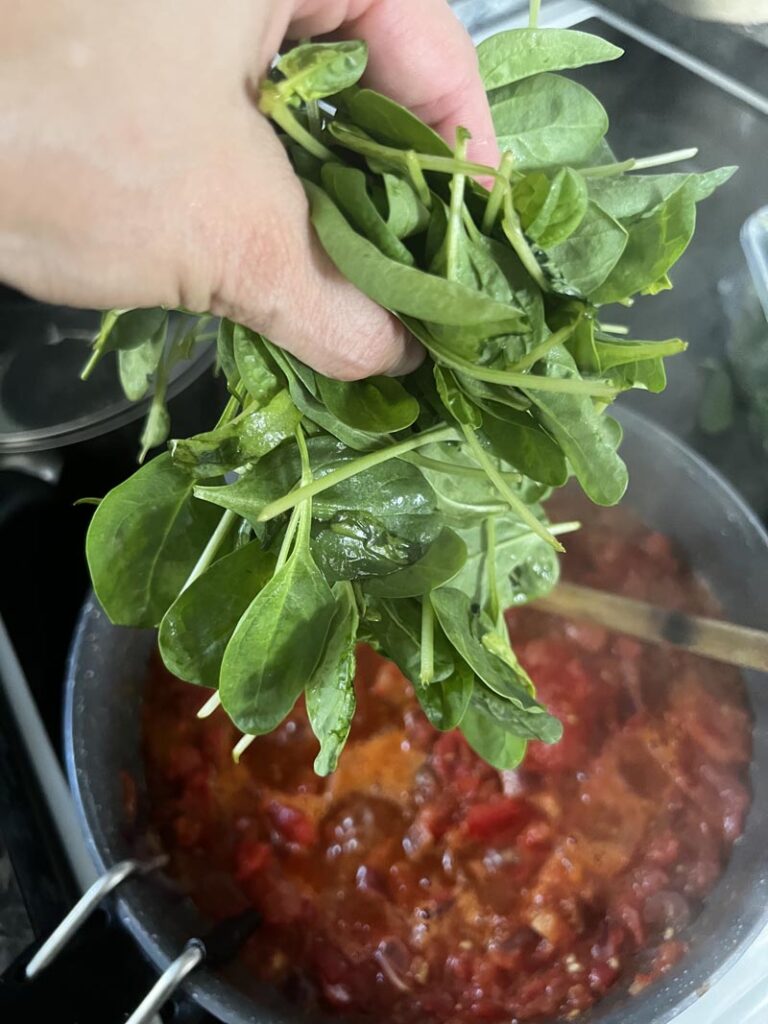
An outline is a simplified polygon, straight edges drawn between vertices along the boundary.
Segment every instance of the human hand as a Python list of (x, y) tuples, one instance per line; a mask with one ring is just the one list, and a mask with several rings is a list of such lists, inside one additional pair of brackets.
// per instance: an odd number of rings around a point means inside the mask
[(283, 40), (330, 34), (367, 40), (370, 52), (366, 82), (412, 109), (451, 142), (458, 123), (472, 131), (471, 158), (496, 165), (499, 156), (471, 42), (444, 0), (207, 0), (135, 0), (129, 5), (81, 0), (40, 0), (32, 5), (0, 0), (4, 28), (0, 51), (0, 279), (41, 300), (87, 307), (179, 306), (229, 317), (256, 329), (325, 374), (345, 379), (406, 371), (419, 363), (419, 348), (401, 325), (340, 276), (313, 235), (303, 191), (273, 130), (254, 105), (248, 84), (259, 80)]

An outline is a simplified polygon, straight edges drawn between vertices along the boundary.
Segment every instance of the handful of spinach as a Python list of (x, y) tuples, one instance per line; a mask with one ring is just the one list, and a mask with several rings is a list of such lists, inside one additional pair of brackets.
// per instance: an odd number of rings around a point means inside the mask
[[(581, 85), (554, 72), (619, 57), (616, 46), (579, 32), (530, 28), (505, 32), (480, 44), (479, 57), (504, 158), (497, 169), (467, 161), (467, 132), (458, 130), (454, 150), (416, 117), (383, 95), (357, 85), (367, 62), (362, 42), (299, 45), (280, 58), (260, 89), (260, 109), (273, 120), (303, 182), (317, 236), (338, 269), (366, 294), (397, 315), (422, 342), (429, 356), (420, 370), (401, 380), (380, 377), (349, 383), (327, 379), (244, 327), (222, 320), (215, 343), (231, 397), (212, 431), (177, 441), (102, 499), (88, 532), (87, 555), (96, 593), (113, 623), (159, 628), (160, 651), (167, 667), (180, 678), (216, 690), (206, 709), (221, 705), (245, 736), (236, 750), (278, 725), (302, 693), (321, 748), (314, 766), (322, 775), (334, 769), (354, 716), (355, 644), (364, 640), (395, 661), (412, 683), (427, 717), (439, 730), (460, 727), (475, 750), (500, 770), (518, 765), (529, 739), (557, 742), (562, 727), (535, 699), (534, 687), (510, 646), (502, 611), (547, 592), (557, 580), (559, 536), (575, 524), (550, 524), (540, 503), (572, 474), (593, 501), (610, 506), (622, 497), (628, 476), (618, 452), (621, 430), (604, 409), (625, 388), (664, 389), (664, 358), (684, 350), (683, 341), (633, 341), (600, 320), (600, 306), (671, 287), (668, 272), (692, 238), (697, 203), (734, 170), (647, 176), (631, 173), (690, 153), (616, 162), (605, 141), (608, 120), (600, 103)], [(156, 309), (106, 313), (90, 363), (114, 349), (126, 393), (134, 399), (155, 385), (143, 441), (144, 453), (168, 437), (164, 392), (170, 364), (207, 338), (212, 319)], [(494, 179), (490, 192), (476, 183), (476, 175)]]

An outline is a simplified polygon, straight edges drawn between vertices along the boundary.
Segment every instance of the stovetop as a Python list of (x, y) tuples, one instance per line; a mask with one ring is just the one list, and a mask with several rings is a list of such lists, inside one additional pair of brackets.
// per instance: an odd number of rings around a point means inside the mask
[[(675, 289), (649, 304), (639, 303), (624, 321), (643, 338), (678, 334), (691, 340), (690, 354), (671, 367), (669, 391), (646, 411), (718, 465), (764, 517), (768, 511), (767, 438), (755, 433), (753, 416), (727, 365), (728, 340), (745, 317), (753, 316), (755, 302), (739, 242), (739, 229), (748, 215), (768, 201), (763, 155), (768, 151), (768, 119), (749, 97), (760, 77), (753, 69), (733, 81), (712, 66), (702, 74), (701, 56), (687, 61), (674, 46), (655, 46), (647, 25), (640, 31), (589, 3), (544, 3), (543, 19), (593, 30), (626, 48), (621, 65), (586, 69), (578, 75), (605, 103), (612, 121), (611, 140), (620, 156), (681, 147), (692, 142), (704, 143), (696, 168), (738, 162), (742, 169), (736, 184), (707, 202), (695, 242), (675, 278)], [(135, 423), (100, 439), (61, 450), (30, 474), (23, 460), (0, 465), (0, 625), (4, 622), (28, 686), (24, 734), (10, 724), (21, 715), (0, 686), (0, 973), (37, 938), (49, 932), (89, 878), (87, 857), (61, 792), (62, 776), (55, 760), (61, 749), (62, 684), (68, 644), (88, 583), (82, 548), (90, 510), (72, 505), (82, 495), (103, 493), (133, 469), (139, 428)], [(768, 1017), (768, 934), (748, 951), (726, 980), (676, 1019), (676, 1024), (724, 1024), (730, 1017), (742, 1024), (764, 1024)], [(99, 943), (115, 958), (115, 949), (102, 938), (111, 931), (101, 919), (85, 937), (94, 974), (102, 974), (100, 1011), (94, 1008), (94, 1020), (119, 1019), (146, 992), (153, 975), (124, 936), (118, 939), (120, 971), (99, 960)], [(513, 23), (503, 14), (519, 3), (459, 1), (455, 4), (478, 38)], [(196, 397), (179, 402), (184, 429), (204, 429), (211, 398)], [(12, 869), (2, 844), (24, 852)], [(39, 794), (41, 774), (53, 805), (54, 814)], [(636, 393), (628, 402), (643, 411), (647, 397)], [(18, 793), (33, 794), (20, 815)], [(40, 843), (36, 829), (47, 829), (52, 843)], [(68, 1024), (63, 1002), (57, 1003), (57, 1019)], [(54, 836), (63, 829), (70, 858)], [(5, 676), (9, 667), (0, 642), (0, 667)], [(707, 420), (714, 396), (723, 408)], [(84, 1008), (76, 1019), (91, 1020)]]

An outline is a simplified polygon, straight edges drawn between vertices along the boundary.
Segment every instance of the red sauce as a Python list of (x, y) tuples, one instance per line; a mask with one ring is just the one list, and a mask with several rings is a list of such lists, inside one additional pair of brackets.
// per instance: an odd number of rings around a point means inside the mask
[[(154, 671), (145, 706), (145, 751), (154, 822), (171, 857), (171, 868), (204, 912), (218, 919), (253, 904), (262, 911), (266, 923), (242, 953), (252, 973), (279, 986), (294, 999), (402, 1024), (435, 1021), (525, 1021), (578, 1016), (620, 979), (635, 992), (676, 963), (686, 951), (685, 930), (723, 868), (750, 805), (745, 775), (751, 753), (751, 724), (738, 672), (678, 652), (645, 645), (594, 626), (570, 624), (527, 608), (508, 614), (516, 650), (537, 683), (540, 698), (564, 721), (564, 740), (552, 748), (533, 742), (521, 770), (499, 774), (476, 757), (458, 732), (439, 734), (428, 724), (400, 672), (371, 652), (361, 649), (357, 683), (358, 713), (337, 773), (326, 780), (312, 774), (316, 746), (301, 704), (275, 733), (256, 741), (237, 767), (230, 757), (237, 735), (220, 711), (204, 722), (195, 718), (203, 692)], [(712, 613), (714, 604), (659, 533), (616, 531), (616, 515), (569, 539), (565, 575), (582, 582), (679, 608)]]

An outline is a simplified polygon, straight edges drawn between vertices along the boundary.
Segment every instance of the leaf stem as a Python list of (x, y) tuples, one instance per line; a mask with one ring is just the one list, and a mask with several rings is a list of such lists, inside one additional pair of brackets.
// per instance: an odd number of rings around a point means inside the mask
[(232, 750), (232, 756), (234, 763), (238, 765), (243, 754), (254, 741), (257, 737), (254, 735), (244, 734)]
[(400, 443), (367, 454), (344, 465), (324, 476), (300, 487), (265, 505), (257, 517), (259, 522), (267, 521), (294, 507), (300, 502), (313, 497), (331, 487), (365, 470), (415, 449), (423, 445), (456, 438), (456, 430), (452, 427), (440, 427), (413, 436)]
[(424, 684), (432, 684), (434, 677), (434, 614), (430, 594), (425, 594), (421, 602), (421, 632), (420, 655), (420, 681)]
[(506, 236), (526, 270), (542, 291), (549, 292), (549, 284), (523, 233), (518, 216), (513, 204), (511, 190), (507, 189), (503, 198), (504, 214), (502, 221), (502, 226)]
[(215, 712), (215, 711), (220, 705), (222, 703), (217, 689), (200, 708), (196, 714), (197, 719), (205, 719)]
[(624, 325), (609, 323), (600, 323), (596, 326), (598, 330), (605, 333), (620, 335), (629, 335), (629, 328)]
[[(433, 459), (420, 453), (410, 453), (401, 457), (405, 461), (432, 471), (453, 476), (463, 476), (473, 478), (485, 478), (486, 475), (483, 470), (474, 467), (451, 463), (444, 461)], [(522, 475), (514, 472), (506, 474), (510, 480), (518, 482), (522, 479)]]
[(509, 151), (504, 151), (499, 167), (499, 176), (495, 179), (494, 184), (487, 200), (482, 222), (482, 230), (486, 235), (490, 235), (499, 213), (505, 193), (509, 187), (509, 181), (515, 156)]
[(529, 28), (538, 28), (538, 22), (540, 6), (540, 0), (530, 0), (529, 7)]
[(405, 155), (405, 164), (413, 185), (421, 202), (427, 209), (431, 209), (432, 201), (431, 192), (424, 176), (416, 151), (410, 149)]
[(426, 346), (431, 349), (439, 362), (479, 380), (534, 391), (588, 395), (592, 397), (613, 400), (620, 390), (605, 382), (580, 379), (552, 378), (526, 373), (519, 373), (476, 365), (453, 355), (446, 355), (444, 351), (429, 342)]
[(489, 614), (493, 622), (498, 624), (501, 616), (500, 601), (498, 590), (496, 566), (496, 526), (495, 517), (491, 516), (485, 521), (486, 531), (487, 547), (485, 559), (489, 597)]
[(280, 97), (274, 97), (269, 93), (263, 92), (259, 103), (260, 109), (268, 116), (295, 141), (313, 155), (322, 160), (339, 162), (335, 154), (303, 127)]
[(186, 581), (181, 589), (180, 593), (184, 592), (195, 580), (201, 576), (214, 560), (218, 551), (231, 529), (237, 517), (236, 513), (231, 510), (227, 509), (223, 514), (218, 524)]
[(557, 551), (561, 552), (565, 550), (553, 535), (552, 536), (523, 501), (513, 492), (498, 469), (482, 447), (473, 430), (463, 424), (462, 430), (473, 454), (499, 493), (509, 505), (512, 510), (529, 528), (533, 532)]
[(622, 174), (629, 171), (648, 169), (690, 159), (696, 156), (698, 152), (696, 146), (684, 149), (662, 153), (641, 158), (631, 158), (621, 162), (582, 168), (578, 171), (582, 176), (593, 177), (608, 177)]
[[(462, 230), (462, 212), (465, 183), (465, 175), (458, 171), (453, 175), (450, 185), (450, 200), (449, 213), (446, 234), (446, 276), (448, 280), (456, 280), (458, 268), (458, 253)], [(456, 132), (456, 139), (455, 156), (458, 161), (463, 161), (466, 155), (469, 133), (464, 129), (458, 128)]]
[(293, 541), (300, 523), (304, 506), (300, 503), (293, 509), (286, 528), (276, 562), (275, 567), (275, 573), (282, 569), (288, 559)]
[(574, 331), (580, 320), (580, 315), (575, 321), (557, 330), (518, 361), (512, 365), (511, 371), (520, 372), (530, 369), (554, 347), (566, 341)]

